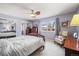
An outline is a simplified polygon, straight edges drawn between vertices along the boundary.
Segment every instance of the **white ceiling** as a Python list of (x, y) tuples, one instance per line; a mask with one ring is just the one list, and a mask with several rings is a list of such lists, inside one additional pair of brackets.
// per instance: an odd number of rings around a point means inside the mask
[[(0, 4), (0, 13), (3, 14), (14, 16), (27, 19), (32, 20), (37, 19), (44, 18), (56, 15), (67, 13), (75, 11), (78, 6), (77, 2), (76, 4), (71, 3), (73, 4), (69, 3), (17, 3), (15, 4)], [(42, 13), (40, 15), (35, 18), (33, 18), (28, 14), (24, 14), (31, 11), (28, 10), (32, 9), (36, 11), (38, 10)]]

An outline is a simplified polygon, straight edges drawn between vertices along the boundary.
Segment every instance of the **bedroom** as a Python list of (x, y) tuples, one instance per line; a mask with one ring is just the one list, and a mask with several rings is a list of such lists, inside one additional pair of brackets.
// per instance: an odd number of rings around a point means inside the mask
[[(79, 4), (77, 3), (3, 3), (1, 4), (0, 2), (0, 55), (3, 56), (28, 56), (26, 55), (35, 56), (58, 56), (73, 55), (79, 55), (79, 48), (78, 51), (76, 48), (72, 48), (69, 50), (65, 48), (68, 47), (68, 48), (73, 47), (69, 44), (77, 44), (71, 42), (71, 43), (67, 44), (66, 45), (68, 45), (70, 46), (64, 46), (66, 41), (65, 39), (66, 39), (70, 39), (66, 37), (69, 35), (69, 31), (74, 32), (73, 35), (78, 32), (79, 32), (79, 31), (76, 32), (74, 28), (73, 31), (70, 27), (71, 20), (73, 20), (73, 16), (77, 15), (79, 12)], [(75, 50), (75, 52), (73, 51), (70, 53), (71, 49), (76, 49)], [(76, 25), (77, 27), (79, 24), (79, 23)], [(71, 28), (73, 26), (72, 24)], [(77, 52), (78, 52), (78, 53), (75, 53)], [(71, 37), (71, 34), (70, 35)]]

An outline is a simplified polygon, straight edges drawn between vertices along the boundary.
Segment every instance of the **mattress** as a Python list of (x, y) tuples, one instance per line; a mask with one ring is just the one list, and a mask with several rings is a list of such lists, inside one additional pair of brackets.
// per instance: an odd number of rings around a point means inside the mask
[(30, 36), (26, 35), (28, 36), (23, 36), (11, 38), (4, 39), (0, 39), (0, 56), (26, 56), (34, 52), (35, 50), (44, 45), (44, 43), (43, 38), (32, 36)]

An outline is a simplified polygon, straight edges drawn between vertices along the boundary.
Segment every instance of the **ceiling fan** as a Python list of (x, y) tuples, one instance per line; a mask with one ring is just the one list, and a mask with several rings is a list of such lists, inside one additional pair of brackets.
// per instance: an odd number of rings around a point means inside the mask
[(31, 17), (35, 18), (36, 16), (40, 15), (40, 11), (38, 10), (36, 11), (32, 9), (29, 10), (31, 11), (24, 14), (30, 14)]

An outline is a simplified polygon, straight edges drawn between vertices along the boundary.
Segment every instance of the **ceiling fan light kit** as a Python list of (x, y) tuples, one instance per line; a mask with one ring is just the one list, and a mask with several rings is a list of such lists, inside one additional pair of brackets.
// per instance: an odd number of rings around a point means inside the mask
[(34, 18), (36, 17), (36, 14), (31, 14), (30, 16)]
[(35, 11), (31, 9), (31, 13), (27, 13), (25, 14), (30, 14), (31, 17), (34, 18), (39, 15), (40, 15), (40, 11), (38, 10), (39, 11)]
[(36, 12), (33, 11), (31, 15), (31, 17), (35, 18), (36, 16), (40, 15), (40, 11), (36, 11)]
[(40, 11), (36, 11), (35, 13), (36, 15), (40, 15)]

